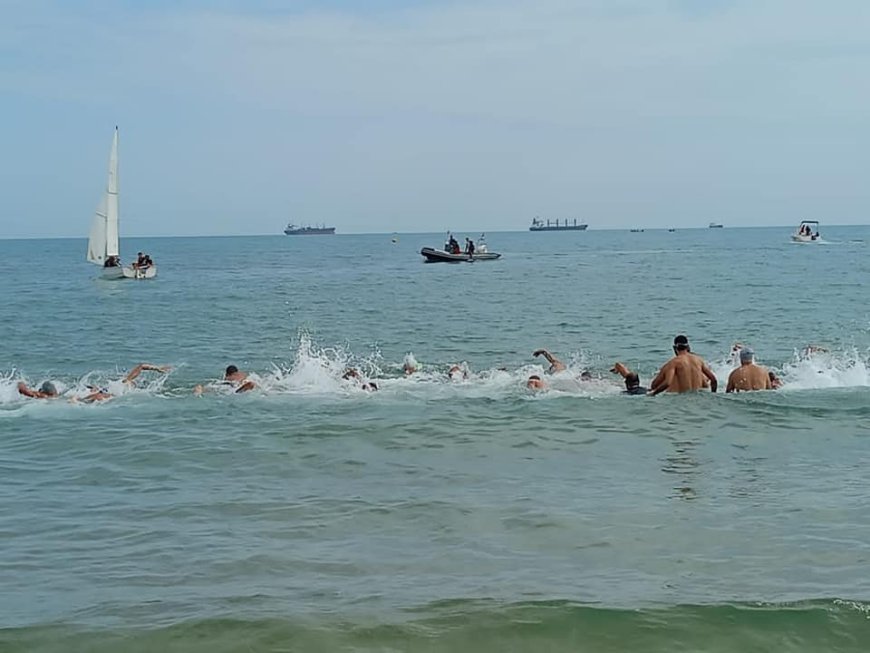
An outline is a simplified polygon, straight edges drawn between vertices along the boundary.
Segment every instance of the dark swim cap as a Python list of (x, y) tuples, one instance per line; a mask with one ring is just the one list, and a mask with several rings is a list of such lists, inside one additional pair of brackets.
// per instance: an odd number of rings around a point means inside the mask
[(689, 346), (688, 338), (684, 335), (677, 335), (674, 339), (673, 343), (675, 348), (682, 349), (687, 349)]
[(49, 381), (45, 381), (41, 386), (39, 392), (47, 395), (56, 396), (58, 393), (56, 388), (54, 384)]

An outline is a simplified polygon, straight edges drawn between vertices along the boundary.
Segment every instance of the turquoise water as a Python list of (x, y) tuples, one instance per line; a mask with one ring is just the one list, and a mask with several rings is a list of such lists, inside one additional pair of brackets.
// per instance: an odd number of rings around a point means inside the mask
[[(870, 315), (864, 297), (870, 228), (830, 228), (822, 245), (791, 245), (787, 229), (488, 234), (490, 248), (505, 254), (501, 261), (456, 265), (421, 263), (420, 246), (441, 244), (444, 234), (383, 236), (127, 239), (122, 255), (148, 250), (161, 268), (154, 282), (102, 282), (84, 259), (84, 240), (0, 241), (0, 327), (0, 651), (570, 650), (705, 651), (864, 651), (870, 638), (870, 509), (866, 489), (870, 425)], [(608, 368), (622, 359), (648, 380), (666, 359), (676, 333), (685, 333), (725, 383), (733, 341), (747, 342), (786, 382), (781, 391), (738, 395), (624, 397)], [(532, 395), (523, 387), (527, 374), (544, 371), (531, 351), (546, 346), (570, 364), (546, 392)], [(213, 383), (230, 362), (254, 374), (261, 387), (246, 396), (229, 395)], [(16, 382), (59, 384), (66, 399), (49, 402), (21, 399)], [(167, 377), (147, 373), (133, 390), (117, 381), (140, 361), (174, 365)], [(70, 403), (91, 382), (121, 394), (101, 406)], [(375, 394), (340, 379), (346, 365), (356, 366), (380, 385)], [(410, 352), (423, 364), (420, 373), (404, 379), (401, 360)], [(454, 362), (468, 365), (469, 379), (451, 383), (445, 372)], [(205, 381), (212, 391), (195, 398), (191, 387)], [(801, 352), (810, 343), (828, 350), (808, 356)]]

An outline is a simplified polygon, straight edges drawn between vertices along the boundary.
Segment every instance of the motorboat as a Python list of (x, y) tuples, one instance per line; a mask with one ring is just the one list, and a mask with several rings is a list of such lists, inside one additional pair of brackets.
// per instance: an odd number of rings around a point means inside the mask
[(712, 229), (716, 229), (723, 228), (723, 224), (719, 223), (718, 223), (713, 222), (709, 223), (708, 228)]
[(454, 263), (463, 262), (470, 262), (490, 260), (495, 260), (500, 258), (502, 254), (489, 251), (486, 243), (484, 234), (482, 233), (475, 246), (473, 254), (459, 250), (459, 245), (452, 234), (448, 233), (448, 239), (443, 249), (438, 249), (427, 247), (422, 248), (421, 253), (427, 263), (444, 262)]
[(815, 242), (821, 239), (819, 231), (819, 222), (806, 220), (801, 222), (797, 229), (791, 236), (792, 242), (808, 243)]

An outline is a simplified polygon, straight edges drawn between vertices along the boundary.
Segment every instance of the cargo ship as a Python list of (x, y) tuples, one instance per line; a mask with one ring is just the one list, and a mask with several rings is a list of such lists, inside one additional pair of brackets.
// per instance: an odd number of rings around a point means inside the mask
[(318, 227), (304, 226), (298, 226), (291, 223), (283, 230), (286, 235), (331, 235), (335, 233), (335, 227), (327, 227), (322, 225)]
[(537, 218), (533, 218), (529, 231), (585, 231), (589, 225), (582, 223), (578, 223), (576, 219), (571, 222), (567, 219), (561, 221), (557, 218), (553, 223), (549, 220), (545, 222)]

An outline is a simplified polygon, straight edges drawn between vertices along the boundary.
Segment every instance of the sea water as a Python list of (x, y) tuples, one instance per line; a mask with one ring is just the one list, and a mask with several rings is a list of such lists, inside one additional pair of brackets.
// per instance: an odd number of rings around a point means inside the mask
[[(870, 643), (870, 506), (867, 487), (870, 440), (870, 315), (863, 286), (870, 268), (870, 228), (827, 228), (823, 244), (791, 244), (788, 229), (748, 229), (486, 234), (500, 261), (425, 265), (419, 248), (442, 245), (444, 234), (288, 237), (125, 239), (124, 260), (145, 249), (159, 265), (159, 278), (146, 282), (97, 280), (81, 240), (0, 241), (0, 651), (602, 651), (865, 651)], [(785, 383), (776, 393), (627, 397), (609, 368), (619, 359), (649, 382), (681, 332), (710, 363), (724, 390), (734, 342), (746, 343)], [(569, 365), (543, 392), (528, 392), (524, 380), (547, 365), (530, 354), (544, 346)], [(229, 363), (253, 374), (259, 388), (236, 396), (217, 383)], [(38, 384), (53, 380), (64, 396), (51, 402), (21, 398), (16, 383)], [(138, 362), (173, 365), (167, 376), (145, 371), (132, 389), (119, 381)], [(117, 397), (97, 406), (74, 402), (90, 385), (107, 386)], [(371, 393), (341, 376), (351, 365), (380, 387)], [(409, 352), (421, 363), (418, 373), (404, 377), (401, 363)], [(446, 376), (454, 363), (469, 371), (466, 379)]]

